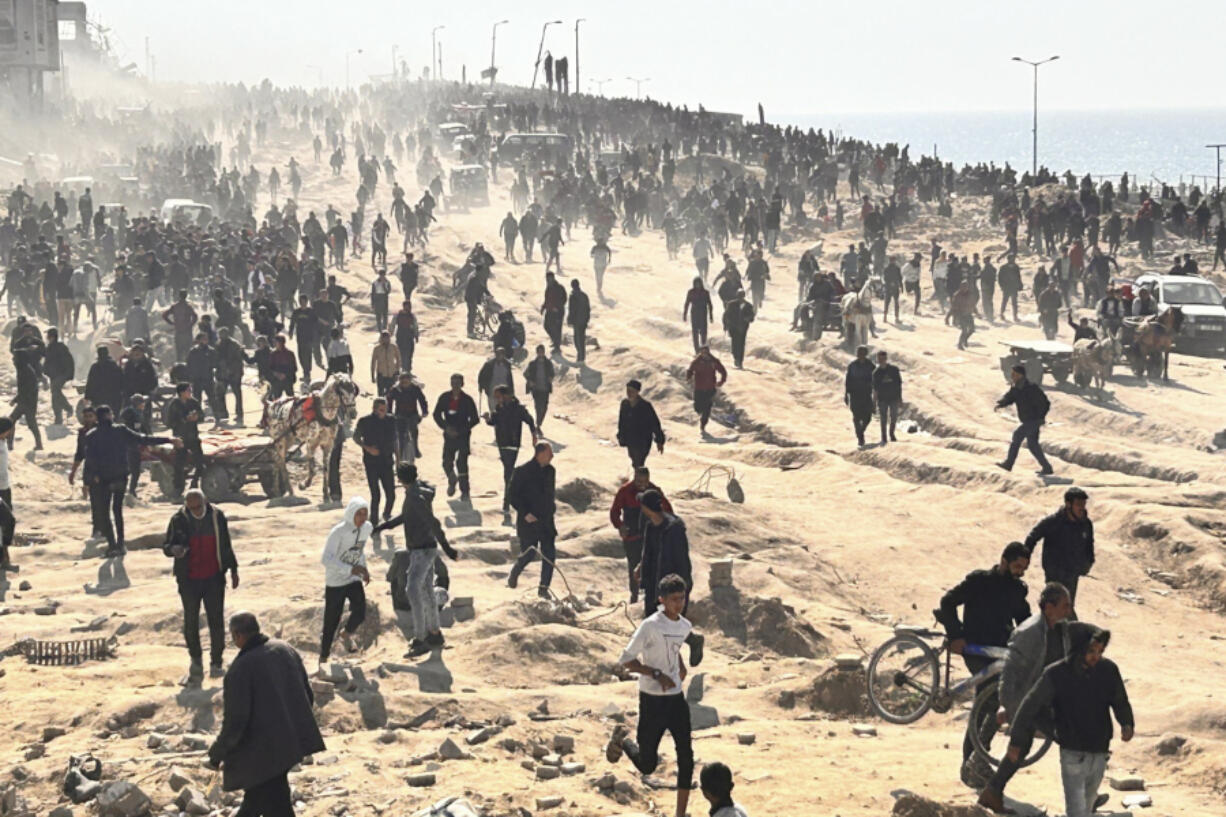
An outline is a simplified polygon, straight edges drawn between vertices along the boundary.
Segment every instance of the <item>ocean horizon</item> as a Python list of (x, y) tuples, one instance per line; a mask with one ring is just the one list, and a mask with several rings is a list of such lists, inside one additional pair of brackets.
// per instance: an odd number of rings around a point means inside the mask
[[(1203, 183), (1207, 176), (1212, 187), (1217, 170), (1215, 152), (1204, 145), (1226, 141), (1226, 108), (1178, 109), (1094, 110), (1081, 111), (1053, 110), (1045, 113), (1040, 107), (1038, 162), (1059, 174), (1070, 168), (1078, 177), (1087, 173), (1117, 177), (1125, 171), (1144, 185), (1157, 179), (1169, 183)], [(877, 143), (894, 142), (911, 145), (911, 157), (935, 154), (958, 167), (983, 162), (1008, 163), (1021, 173), (1031, 168), (1032, 144), (1032, 113), (1028, 110), (1003, 111), (805, 114), (766, 114), (769, 121), (806, 128), (822, 128)]]

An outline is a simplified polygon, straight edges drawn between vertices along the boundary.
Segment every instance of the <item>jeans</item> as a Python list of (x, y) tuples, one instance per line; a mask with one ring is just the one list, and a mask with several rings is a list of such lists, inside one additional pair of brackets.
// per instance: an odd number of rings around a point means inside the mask
[(51, 403), (56, 425), (61, 424), (63, 417), (72, 417), (74, 413), (71, 405), (61, 390), (67, 381), (61, 378), (57, 378), (50, 381), (50, 385)]
[[(372, 457), (364, 452), (363, 457), (363, 465), (370, 495), (370, 517), (372, 521), (380, 519), (387, 520), (392, 514), (394, 502), (395, 486), (393, 461), (391, 457), (384, 458)], [(382, 518), (379, 514), (380, 501), (382, 496), (387, 497)]]
[(900, 401), (886, 401), (878, 400), (877, 407), (881, 430), (881, 439), (883, 443), (887, 441), (887, 425), (888, 427), (888, 438), (894, 441), (896, 425), (900, 406)]
[[(107, 539), (108, 551), (123, 551), (124, 535), (123, 502), (127, 480), (127, 475), (108, 481), (100, 480), (89, 484), (89, 490), (93, 523), (93, 528)], [(115, 521), (112, 526), (112, 515)]]
[(701, 347), (707, 345), (708, 341), (708, 325), (706, 321), (697, 321), (691, 320), (691, 331), (695, 354), (699, 351)]
[(645, 776), (654, 772), (658, 765), (658, 748), (665, 731), (671, 733), (675, 747), (677, 768), (677, 789), (693, 790), (693, 771), (694, 765), (689, 706), (683, 694), (655, 695), (640, 692), (639, 717), (636, 736), (638, 751), (626, 753), (636, 768)]
[(374, 316), (376, 330), (381, 332), (386, 329), (388, 317), (388, 295), (382, 295), (380, 296), (372, 296), (372, 309)]
[(428, 634), (440, 632), (438, 609), (434, 593), (434, 564), (439, 549), (435, 546), (427, 548), (410, 548), (407, 584), (406, 590), (411, 608), (411, 617), (414, 639), (424, 640)]
[(242, 424), (244, 414), (243, 407), (242, 386), (241, 379), (236, 378), (228, 380), (218, 380), (216, 384), (216, 402), (215, 409), (218, 419), (224, 419), (230, 417), (226, 405), (227, 394), (232, 391), (235, 397), (235, 407), (234, 416), (238, 422)]
[(188, 456), (192, 456), (193, 469), (192, 488), (197, 486), (204, 470), (204, 462), (200, 439), (194, 440), (184, 440), (183, 447), (175, 452), (174, 465), (173, 486), (177, 495), (182, 495), (186, 484), (186, 475)]
[(512, 575), (517, 578), (536, 556), (538, 547), (542, 558), (541, 576), (539, 586), (547, 589), (551, 584), (556, 558), (556, 529), (552, 518), (540, 519), (531, 523), (524, 521), (522, 515), (517, 524), (517, 531), (521, 552), (511, 571)]
[(200, 636), (200, 605), (204, 604), (210, 639), (210, 662), (214, 667), (221, 664), (226, 642), (226, 630), (224, 620), (225, 574), (220, 572), (207, 579), (181, 579), (178, 584), (179, 593), (183, 604), (185, 640), (192, 663), (199, 664), (202, 660), (202, 648)]
[(452, 437), (445, 434), (442, 457), (444, 471), (450, 482), (458, 482), (462, 494), (467, 495), (469, 491), (468, 464), (470, 442), (468, 434)]
[(348, 600), (350, 613), (345, 624), (345, 631), (350, 635), (354, 634), (365, 619), (366, 611), (366, 603), (363, 582), (353, 581), (338, 587), (325, 586), (325, 601), (322, 636), (319, 657), (321, 663), (328, 660), (333, 642), (342, 616), (345, 601)]
[(286, 772), (244, 791), (243, 801), (234, 817), (294, 817), (291, 795)]
[[(971, 729), (976, 729), (985, 740), (985, 743), (990, 741), (990, 736), (996, 730), (995, 715), (995, 709), (983, 712), (983, 717), (979, 723), (973, 724), (968, 720), (962, 748), (963, 759), (964, 763), (974, 755), (974, 747), (971, 736)], [(993, 660), (980, 656), (974, 656), (966, 655), (963, 659), (969, 671), (974, 675), (991, 664)], [(976, 685), (976, 695), (993, 683), (989, 680)]]
[(638, 600), (638, 583), (635, 578), (635, 571), (642, 560), (643, 542), (641, 537), (637, 537), (621, 540), (626, 558), (628, 573), (628, 585), (631, 595), (631, 604)]
[(535, 421), (539, 429), (547, 415), (550, 396), (550, 391), (534, 391), (530, 392), (533, 400), (535, 417)]
[(1039, 439), (1042, 422), (1035, 420), (1021, 422), (1014, 431), (1008, 454), (1004, 463), (1006, 467), (1011, 468), (1015, 462), (1023, 441), (1025, 441), (1029, 450), (1043, 471), (1051, 472), (1052, 468), (1043, 451)]
[(1088, 817), (1104, 775), (1109, 753), (1101, 753), (1067, 750), (1062, 747), (1060, 751), (1061, 774), (1065, 797), (1067, 817)]
[(400, 454), (400, 461), (410, 464), (415, 463), (418, 434), (418, 424), (405, 417), (396, 417), (397, 448)]

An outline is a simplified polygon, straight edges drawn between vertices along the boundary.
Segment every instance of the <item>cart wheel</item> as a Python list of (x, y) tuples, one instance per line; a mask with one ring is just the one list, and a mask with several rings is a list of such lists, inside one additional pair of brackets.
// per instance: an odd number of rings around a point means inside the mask
[(269, 470), (259, 472), (259, 483), (267, 498), (272, 499), (282, 496), (286, 493), (285, 488), (282, 484), (279, 473), (275, 470)]
[(223, 465), (214, 464), (207, 467), (201, 481), (201, 487), (208, 499), (215, 502), (228, 498), (234, 493), (231, 487), (231, 475), (229, 469)]

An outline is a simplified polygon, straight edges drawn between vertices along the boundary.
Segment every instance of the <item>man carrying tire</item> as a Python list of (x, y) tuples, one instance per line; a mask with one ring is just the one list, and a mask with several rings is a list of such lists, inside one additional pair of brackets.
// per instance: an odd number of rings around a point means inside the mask
[[(1021, 580), (1030, 563), (1029, 551), (1021, 542), (1012, 542), (1004, 549), (999, 563), (991, 568), (972, 571), (956, 586), (943, 595), (940, 603), (939, 620), (947, 634), (950, 652), (963, 656), (968, 670), (974, 675), (992, 663), (992, 659), (977, 655), (964, 655), (963, 650), (968, 645), (1006, 647), (1015, 624), (1019, 624), (1030, 616), (1030, 608), (1025, 599), (1027, 588)], [(991, 770), (986, 763), (976, 758), (970, 729), (979, 729), (981, 737), (988, 739), (988, 730), (996, 729), (989, 711), (978, 724), (968, 723), (962, 751), (961, 779), (969, 788), (980, 789), (986, 782)], [(993, 682), (989, 680), (976, 688), (976, 695)], [(963, 606), (963, 616), (959, 618), (957, 609)]]

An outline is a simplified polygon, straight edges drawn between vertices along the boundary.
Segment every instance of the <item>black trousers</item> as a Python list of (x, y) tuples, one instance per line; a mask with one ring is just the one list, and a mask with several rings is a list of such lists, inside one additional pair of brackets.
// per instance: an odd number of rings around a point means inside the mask
[(351, 635), (356, 632), (365, 619), (366, 611), (366, 602), (363, 584), (360, 580), (337, 587), (325, 587), (325, 600), (323, 628), (319, 659), (321, 663), (327, 661), (342, 615), (345, 601), (348, 600), (350, 612), (345, 624), (345, 631)]
[(550, 340), (552, 348), (556, 350), (560, 349), (562, 343), (563, 327), (563, 313), (559, 310), (548, 310), (544, 316), (544, 328)]
[[(105, 537), (110, 551), (118, 550), (122, 553), (124, 540), (123, 502), (127, 481), (127, 475), (113, 480), (91, 482), (89, 488), (93, 525), (94, 529)], [(112, 515), (115, 522), (112, 526)]]
[(286, 772), (244, 791), (244, 797), (241, 805), (232, 817), (294, 817), (291, 795)]
[(745, 350), (747, 334), (747, 329), (738, 329), (729, 331), (731, 343), (731, 349), (734, 361), (734, 365), (739, 368), (742, 366)]
[(397, 378), (393, 376), (376, 375), (376, 392), (377, 396), (385, 397), (390, 389), (395, 385)]
[(631, 604), (638, 600), (638, 583), (635, 578), (635, 571), (642, 560), (643, 543), (641, 537), (636, 537), (629, 539), (623, 539), (622, 542), (627, 564), (628, 574), (628, 585), (631, 596)]
[(572, 326), (574, 343), (576, 350), (577, 361), (581, 363), (585, 361), (586, 353), (586, 324), (581, 326), (576, 325)]
[(1012, 311), (1015, 321), (1018, 316), (1018, 293), (1015, 291), (1007, 291), (1003, 291), (1000, 309), (1002, 317), (1006, 315), (1006, 307), (1011, 301), (1012, 305)]
[(397, 341), (401, 362), (401, 371), (406, 372), (411, 372), (412, 368), (412, 361), (415, 349), (415, 342), (398, 338)]
[(697, 353), (702, 346), (707, 345), (708, 341), (708, 325), (705, 320), (699, 321), (691, 320), (691, 327), (692, 337), (695, 353)]
[(141, 455), (139, 446), (129, 446), (127, 453), (127, 460), (129, 476), (128, 481), (128, 492), (135, 496), (141, 473)]
[(547, 413), (550, 397), (550, 392), (546, 391), (540, 392), (532, 390), (531, 395), (533, 400), (535, 413), (535, 420), (538, 428), (542, 425)]
[(553, 519), (540, 519), (532, 523), (524, 521), (521, 517), (517, 524), (517, 535), (519, 539), (520, 554), (511, 571), (512, 575), (517, 578), (522, 572), (537, 556), (537, 547), (543, 557), (539, 587), (548, 588), (551, 584), (556, 558), (556, 529)]
[(192, 487), (197, 487), (204, 469), (203, 455), (200, 440), (184, 440), (183, 447), (175, 451), (173, 484), (177, 495), (182, 495), (186, 484), (186, 474), (188, 458), (191, 457), (193, 468)]
[[(364, 453), (363, 458), (363, 464), (370, 494), (370, 520), (386, 519), (390, 518), (393, 510), (395, 487), (393, 460), (391, 457), (383, 458), (372, 457)], [(379, 515), (380, 499), (383, 495), (387, 496), (382, 518)]]
[(72, 417), (74, 412), (71, 405), (61, 390), (67, 381), (58, 378), (50, 380), (50, 385), (51, 403), (55, 418), (55, 423), (59, 425), (64, 417)]
[(626, 753), (636, 767), (643, 775), (650, 775), (657, 768), (659, 761), (658, 748), (665, 732), (669, 732), (672, 736), (676, 754), (678, 790), (694, 788), (693, 777), (694, 763), (689, 706), (683, 694), (655, 695), (640, 692), (639, 717), (636, 738), (639, 750), (635, 753)]
[(376, 330), (381, 332), (386, 329), (388, 318), (388, 295), (382, 295), (380, 296), (372, 296), (372, 310), (374, 315)]
[(457, 481), (463, 494), (469, 494), (468, 459), (470, 448), (470, 440), (468, 435), (452, 437), (444, 435), (442, 458), (443, 469), (449, 480)]
[(221, 572), (207, 579), (180, 579), (178, 585), (184, 613), (184, 635), (190, 658), (195, 663), (202, 663), (202, 648), (200, 636), (200, 606), (204, 605), (210, 640), (210, 662), (214, 667), (221, 664), (227, 636), (224, 620), (225, 574)]
[(693, 405), (700, 418), (700, 426), (704, 431), (710, 418), (716, 391), (713, 389), (695, 389), (693, 397)]
[(499, 454), (503, 469), (504, 488), (503, 511), (509, 509), (509, 486), (512, 476), (519, 454), (519, 449), (515, 448), (499, 447)]
[(864, 444), (865, 440), (864, 436), (867, 428), (871, 424), (873, 408), (871, 398), (865, 401), (858, 401), (853, 399), (850, 406), (853, 418), (853, 423), (857, 439), (860, 444)]
[(309, 384), (312, 365), (312, 358), (313, 354), (318, 352), (315, 338), (305, 338), (300, 334), (297, 339), (297, 353), (299, 364), (301, 368), (304, 382)]
[(244, 415), (243, 404), (242, 387), (241, 378), (226, 380), (219, 380), (216, 384), (216, 401), (215, 414), (220, 419), (230, 417), (226, 405), (227, 394), (232, 391), (235, 397), (235, 409), (234, 416), (241, 423)]
[(626, 447), (631, 460), (632, 466), (636, 468), (645, 465), (646, 460), (651, 450), (651, 443), (644, 446), (634, 445), (627, 445)]
[(19, 419), (24, 418), (34, 438), (36, 447), (41, 449), (42, 443), (40, 431), (37, 421), (37, 392), (35, 391), (32, 395), (19, 392), (14, 410), (10, 415), (10, 419), (16, 424)]

